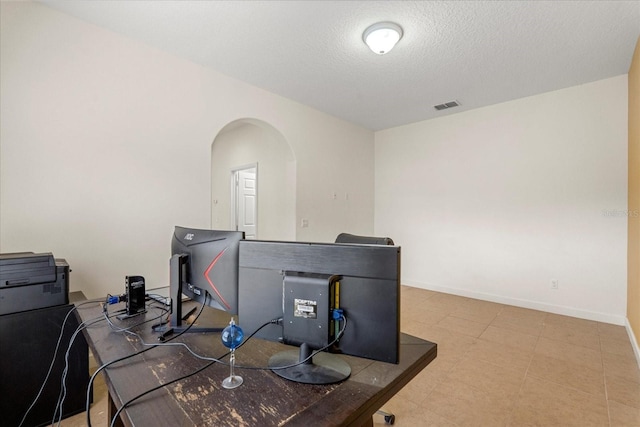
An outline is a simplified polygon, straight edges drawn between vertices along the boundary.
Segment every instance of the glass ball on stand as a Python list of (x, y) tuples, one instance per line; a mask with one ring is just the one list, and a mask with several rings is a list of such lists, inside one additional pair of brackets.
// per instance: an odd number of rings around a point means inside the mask
[(235, 350), (242, 343), (244, 336), (243, 329), (236, 325), (232, 317), (229, 325), (222, 331), (221, 338), (223, 345), (230, 349), (230, 376), (224, 379), (222, 383), (222, 386), (227, 389), (233, 389), (239, 386), (243, 383), (243, 377), (234, 374), (235, 358)]

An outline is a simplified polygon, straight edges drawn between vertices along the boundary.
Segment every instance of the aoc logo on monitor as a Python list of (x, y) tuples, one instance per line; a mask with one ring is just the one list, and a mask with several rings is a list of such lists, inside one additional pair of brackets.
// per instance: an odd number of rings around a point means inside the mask
[(195, 234), (193, 233), (187, 233), (185, 236), (185, 240), (187, 240), (192, 241), (195, 236)]

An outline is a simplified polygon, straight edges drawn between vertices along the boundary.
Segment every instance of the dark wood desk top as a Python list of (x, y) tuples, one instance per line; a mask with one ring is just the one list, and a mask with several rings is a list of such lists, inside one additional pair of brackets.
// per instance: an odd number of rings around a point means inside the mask
[[(351, 366), (352, 372), (349, 380), (333, 385), (305, 385), (285, 380), (268, 370), (239, 369), (238, 366), (266, 367), (271, 355), (291, 347), (281, 344), (253, 338), (236, 351), (236, 374), (244, 377), (244, 384), (232, 390), (223, 389), (221, 383), (229, 374), (229, 367), (216, 363), (198, 374), (150, 393), (128, 406), (121, 417), (126, 426), (211, 426), (234, 425), (265, 426), (280, 425), (295, 426), (332, 425), (359, 426), (370, 422), (372, 415), (436, 357), (437, 348), (436, 344), (402, 333), (401, 340), (400, 361), (398, 365), (341, 355)], [(108, 367), (104, 372), (110, 395), (117, 407), (134, 397), (160, 384), (190, 373), (208, 363), (194, 356), (183, 346), (160, 346)], [(85, 329), (84, 333), (91, 349), (100, 365), (137, 351), (143, 348), (137, 338), (114, 331), (103, 321)], [(221, 343), (219, 333), (186, 333), (169, 343), (184, 342), (195, 352), (201, 355), (218, 358), (226, 354), (227, 350)], [(226, 326), (231, 316), (206, 308), (207, 320), (198, 322), (203, 326)], [(97, 303), (78, 307), (78, 313), (82, 321), (98, 318), (102, 312)], [(159, 312), (152, 310), (141, 316), (114, 322), (117, 326), (127, 328), (157, 316)], [(151, 332), (151, 322), (134, 328), (148, 343), (158, 343), (156, 333)], [(110, 312), (123, 308), (123, 303), (109, 307)], [(253, 331), (245, 331), (246, 336)]]

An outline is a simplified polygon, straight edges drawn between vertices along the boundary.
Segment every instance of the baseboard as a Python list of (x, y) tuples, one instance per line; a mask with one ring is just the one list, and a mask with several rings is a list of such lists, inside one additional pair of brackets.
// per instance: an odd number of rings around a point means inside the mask
[(589, 320), (618, 325), (625, 326), (628, 322), (625, 316), (619, 316), (606, 313), (596, 312), (578, 309), (574, 307), (561, 306), (535, 301), (508, 297), (463, 289), (447, 287), (423, 283), (414, 282), (410, 280), (403, 280), (403, 284), (424, 289), (493, 302), (525, 308), (574, 317)]
[(629, 336), (631, 344), (633, 348), (639, 368), (640, 368), (640, 348), (639, 344), (636, 339), (635, 336), (634, 332), (627, 318), (625, 327), (626, 325), (627, 332)]

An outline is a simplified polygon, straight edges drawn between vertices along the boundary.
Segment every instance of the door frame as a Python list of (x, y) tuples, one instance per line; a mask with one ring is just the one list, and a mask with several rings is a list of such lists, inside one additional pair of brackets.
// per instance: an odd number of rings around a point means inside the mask
[(232, 230), (238, 231), (238, 196), (239, 194), (238, 177), (239, 172), (251, 169), (255, 169), (256, 181), (255, 179), (256, 188), (255, 186), (256, 196), (255, 217), (256, 227), (255, 225), (256, 233), (256, 238), (258, 234), (258, 200), (259, 196), (258, 167), (258, 162), (231, 168), (230, 173), (230, 191), (231, 195), (230, 202), (230, 224)]

